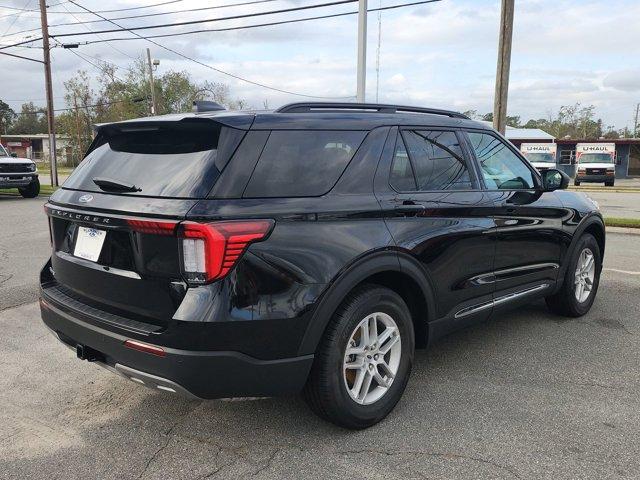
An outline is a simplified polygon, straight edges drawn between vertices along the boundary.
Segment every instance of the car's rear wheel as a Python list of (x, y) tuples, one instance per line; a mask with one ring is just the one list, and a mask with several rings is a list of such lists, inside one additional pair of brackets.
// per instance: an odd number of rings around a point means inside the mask
[(580, 238), (570, 260), (561, 289), (553, 295), (546, 298), (546, 302), (549, 308), (554, 312), (564, 316), (577, 317), (586, 314), (590, 309), (594, 301), (598, 289), (602, 263), (599, 245), (593, 235), (587, 233)]
[(34, 198), (39, 195), (40, 189), (40, 184), (38, 179), (36, 179), (25, 187), (18, 189), (20, 194), (25, 198)]
[(410, 374), (414, 351), (415, 340), (410, 311), (401, 297), (390, 289), (374, 285), (366, 285), (351, 293), (334, 314), (318, 349), (304, 393), (305, 398), (314, 412), (323, 418), (345, 428), (356, 429), (366, 428), (382, 420), (394, 407), (402, 395)]

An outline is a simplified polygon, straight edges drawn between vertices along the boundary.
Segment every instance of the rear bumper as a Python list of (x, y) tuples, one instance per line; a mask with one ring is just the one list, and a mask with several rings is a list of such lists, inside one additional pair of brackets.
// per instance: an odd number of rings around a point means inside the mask
[[(93, 352), (92, 360), (132, 380), (152, 388), (204, 399), (253, 396), (272, 396), (294, 394), (300, 391), (305, 383), (313, 361), (313, 355), (273, 360), (260, 360), (235, 351), (193, 351), (162, 347), (165, 353), (162, 357), (125, 347), (124, 342), (131, 337), (85, 322), (63, 308), (41, 291), (41, 315), (45, 324), (61, 342), (75, 350), (79, 348)], [(154, 335), (150, 334), (144, 341), (154, 345)]]
[(5, 173), (0, 173), (0, 188), (18, 188), (27, 186), (31, 183), (38, 178), (38, 173), (11, 174)]

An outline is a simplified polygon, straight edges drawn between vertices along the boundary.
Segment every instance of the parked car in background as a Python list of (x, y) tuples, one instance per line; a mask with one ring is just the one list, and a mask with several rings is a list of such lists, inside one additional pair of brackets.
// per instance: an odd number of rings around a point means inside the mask
[(522, 143), (520, 147), (520, 151), (529, 162), (540, 172), (556, 167), (557, 144), (553, 143)]
[(576, 145), (576, 174), (574, 184), (578, 187), (581, 182), (596, 183), (603, 183), (607, 186), (614, 186), (615, 182), (615, 178), (616, 152), (614, 143), (580, 143)]
[(26, 198), (34, 198), (40, 193), (40, 185), (36, 165), (32, 160), (25, 158), (19, 158), (7, 151), (2, 144), (0, 146), (0, 189), (10, 189), (17, 188), (20, 194)]
[(373, 104), (301, 103), (266, 112), (229, 112), (213, 106), (197, 112), (100, 125), (86, 158), (46, 204), (53, 254), (41, 272), (41, 315), (46, 326), (80, 358), (97, 363), (150, 388), (200, 398), (283, 395), (302, 392), (311, 408), (320, 416), (345, 428), (366, 428), (381, 420), (395, 407), (408, 383), (416, 348), (424, 348), (448, 333), (542, 297), (553, 313), (573, 317), (586, 314), (596, 298), (605, 246), (604, 222), (594, 203), (578, 192), (565, 191), (570, 178), (559, 170), (536, 171), (512, 144), (494, 130), (459, 113), (435, 109)]

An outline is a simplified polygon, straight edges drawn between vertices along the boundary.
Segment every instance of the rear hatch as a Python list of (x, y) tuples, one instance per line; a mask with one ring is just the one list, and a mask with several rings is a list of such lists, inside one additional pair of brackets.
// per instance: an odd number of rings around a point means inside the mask
[(185, 290), (180, 266), (179, 243), (176, 233), (179, 224), (198, 201), (208, 196), (224, 167), (244, 136), (245, 130), (227, 126), (213, 120), (190, 117), (179, 121), (126, 122), (102, 126), (82, 163), (52, 197), (46, 207), (52, 235), (52, 253), (53, 288), (58, 298), (117, 316), (160, 326), (166, 325), (179, 305)]

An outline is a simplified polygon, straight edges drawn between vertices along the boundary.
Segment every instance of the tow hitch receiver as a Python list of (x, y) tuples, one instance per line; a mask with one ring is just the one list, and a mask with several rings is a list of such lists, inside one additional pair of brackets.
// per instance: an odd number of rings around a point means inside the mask
[(77, 358), (91, 362), (98, 361), (104, 361), (104, 355), (100, 352), (87, 346), (81, 344), (77, 344), (76, 347)]

